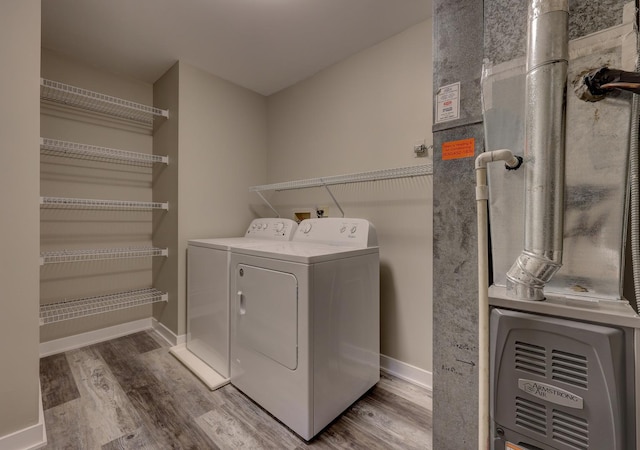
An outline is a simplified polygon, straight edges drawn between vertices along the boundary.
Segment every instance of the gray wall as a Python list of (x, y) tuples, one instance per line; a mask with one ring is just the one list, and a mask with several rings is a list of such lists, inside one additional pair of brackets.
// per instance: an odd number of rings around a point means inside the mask
[(0, 440), (4, 436), (29, 427), (38, 423), (38, 357), (39, 211), (39, 130), (40, 14), (40, 0), (7, 0), (2, 2), (2, 12), (0, 16), (0, 58), (2, 65), (0, 72), (0, 90), (2, 101), (0, 108), (0, 135), (3, 161), (0, 167), (0, 196), (4, 210), (0, 217), (0, 268), (0, 353), (2, 357), (2, 368), (0, 372)]
[[(434, 96), (438, 87), (461, 81), (461, 120), (434, 125), (434, 376), (434, 432), (433, 449), (473, 448), (477, 447), (477, 235), (476, 230), (473, 158), (443, 161), (441, 149), (444, 142), (474, 137), (476, 155), (484, 149), (480, 94), (480, 81), (483, 57), (495, 64), (525, 56), (527, 1), (487, 0), (483, 3), (470, 0), (453, 2), (434, 0)], [(623, 2), (616, 0), (597, 2), (585, 0), (570, 1), (570, 35), (572, 39), (621, 23)]]
[(179, 305), (180, 300), (179, 289), (179, 267), (177, 253), (179, 245), (178, 238), (178, 217), (179, 209), (178, 176), (180, 164), (178, 140), (179, 134), (179, 63), (175, 63), (153, 86), (153, 101), (155, 107), (169, 110), (169, 119), (156, 122), (154, 129), (153, 154), (168, 156), (169, 165), (156, 164), (153, 170), (153, 201), (168, 201), (170, 206), (168, 211), (154, 212), (153, 219), (153, 245), (160, 248), (168, 248), (170, 257), (166, 258), (153, 258), (153, 284), (155, 288), (168, 293), (169, 301), (165, 304), (153, 304), (153, 316), (176, 334), (178, 333), (179, 323), (184, 322), (184, 304)]
[(154, 215), (154, 245), (168, 247), (170, 257), (166, 260), (154, 261), (154, 286), (169, 293), (169, 303), (154, 305), (154, 317), (176, 334), (186, 334), (186, 248), (188, 239), (242, 235), (246, 226), (255, 215), (248, 204), (256, 198), (248, 191), (249, 186), (263, 184), (266, 180), (267, 133), (266, 98), (180, 61), (154, 84), (154, 106), (170, 109), (170, 118), (155, 129), (154, 137), (154, 153), (169, 155), (169, 166), (155, 168), (153, 192), (154, 200), (169, 199), (170, 210)]

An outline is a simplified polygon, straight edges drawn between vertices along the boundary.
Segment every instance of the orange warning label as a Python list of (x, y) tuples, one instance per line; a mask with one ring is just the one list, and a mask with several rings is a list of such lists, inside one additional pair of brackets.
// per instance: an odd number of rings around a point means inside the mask
[(442, 160), (449, 160), (456, 159), (473, 157), (475, 153), (475, 138), (470, 138), (461, 140), (445, 142), (442, 146)]
[(505, 446), (505, 450), (524, 450), (523, 448), (510, 442), (506, 442)]

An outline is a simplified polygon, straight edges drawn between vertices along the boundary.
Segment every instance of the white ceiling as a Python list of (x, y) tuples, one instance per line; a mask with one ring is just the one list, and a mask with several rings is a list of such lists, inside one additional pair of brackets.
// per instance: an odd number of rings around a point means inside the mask
[(333, 64), (431, 17), (431, 0), (42, 0), (42, 46), (109, 71), (152, 83), (179, 59), (208, 72), (265, 95), (271, 94), (308, 77)]

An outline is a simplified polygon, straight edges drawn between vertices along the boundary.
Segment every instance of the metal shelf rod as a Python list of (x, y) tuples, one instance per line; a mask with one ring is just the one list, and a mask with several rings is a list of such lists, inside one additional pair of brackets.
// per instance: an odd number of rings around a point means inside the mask
[(48, 324), (71, 319), (79, 318), (142, 305), (168, 301), (168, 294), (153, 288), (147, 288), (107, 295), (69, 300), (40, 306), (40, 325)]

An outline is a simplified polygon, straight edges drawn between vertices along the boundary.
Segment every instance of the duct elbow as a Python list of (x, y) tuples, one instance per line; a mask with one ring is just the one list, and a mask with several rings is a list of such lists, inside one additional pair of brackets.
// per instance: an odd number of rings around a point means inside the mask
[(507, 273), (507, 294), (512, 297), (520, 300), (541, 301), (545, 299), (543, 289), (546, 284), (561, 267), (561, 258), (559, 254), (553, 255), (539, 255), (529, 251), (524, 250), (514, 263)]
[(475, 170), (486, 168), (488, 163), (496, 161), (504, 161), (506, 170), (517, 170), (523, 164), (523, 157), (513, 154), (511, 150), (505, 149), (500, 149), (482, 153), (475, 159)]

